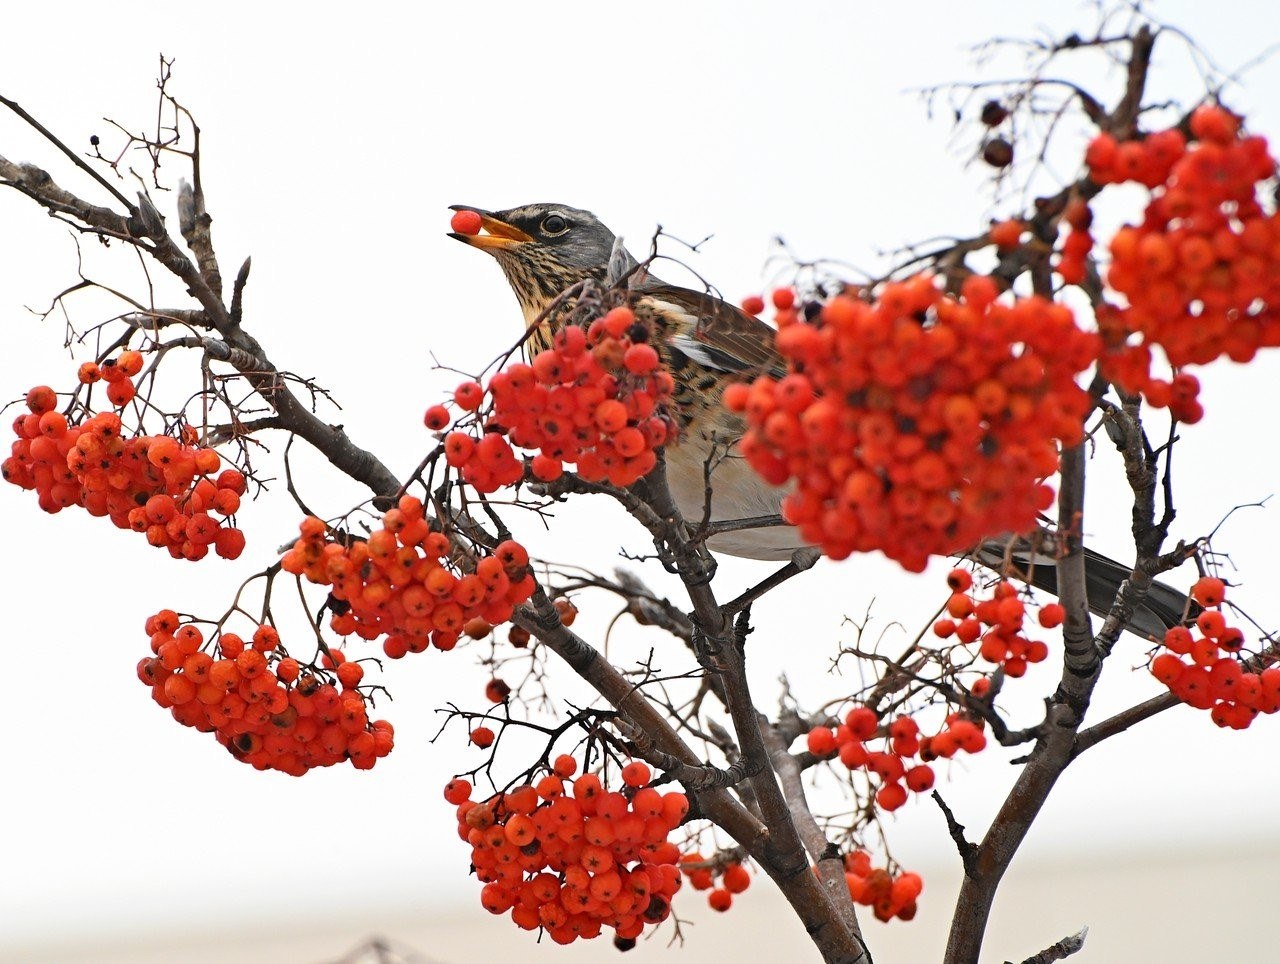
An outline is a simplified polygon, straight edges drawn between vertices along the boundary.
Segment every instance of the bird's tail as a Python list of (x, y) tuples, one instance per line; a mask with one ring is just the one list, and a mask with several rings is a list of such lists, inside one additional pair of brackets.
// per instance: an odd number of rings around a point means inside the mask
[[(1019, 538), (1010, 543), (1007, 539), (988, 540), (972, 553), (978, 561), (998, 572), (1014, 569), (1036, 587), (1057, 596), (1057, 569), (1054, 556), (1043, 548), (1033, 548), (1027, 540)], [(1164, 583), (1153, 581), (1145, 597), (1135, 608), (1126, 628), (1139, 636), (1157, 640), (1162, 639), (1168, 629), (1197, 614), (1199, 609), (1185, 594)], [(1093, 550), (1085, 548), (1085, 582), (1089, 608), (1094, 614), (1106, 617), (1121, 586), (1132, 574), (1131, 567)]]

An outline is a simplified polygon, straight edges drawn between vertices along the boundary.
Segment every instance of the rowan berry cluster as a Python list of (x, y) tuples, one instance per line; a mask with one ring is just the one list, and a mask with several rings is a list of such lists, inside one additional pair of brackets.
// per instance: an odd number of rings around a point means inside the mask
[(599, 777), (590, 773), (575, 777), (577, 761), (564, 754), (554, 761), (553, 770), (534, 784), (521, 786), (483, 801), (471, 800), (472, 786), (464, 779), (454, 779), (444, 789), (445, 800), (457, 806), (458, 835), (471, 845), (473, 870), (482, 882), (481, 903), (491, 914), (507, 914), (523, 930), (543, 929), (558, 944), (597, 937), (605, 927), (612, 928), (620, 941), (634, 940), (648, 924), (657, 924), (669, 916), (671, 899), (681, 883), (678, 848), (666, 838), (686, 817), (690, 803), (682, 792), (662, 792), (648, 785), (652, 775), (647, 765), (635, 761), (622, 769), (624, 792), (606, 790)]
[(700, 891), (708, 891), (708, 903), (711, 908), (719, 912), (727, 911), (732, 905), (734, 895), (742, 893), (750, 887), (751, 875), (739, 860), (722, 863), (708, 859), (698, 852), (682, 855), (679, 866), (693, 889)]
[(872, 304), (842, 294), (825, 303), (812, 322), (800, 320), (789, 298), (777, 315), (779, 349), (792, 371), (780, 380), (764, 377), (726, 389), (725, 405), (746, 415), (748, 427), (740, 449), (751, 465), (772, 485), (796, 479), (796, 489), (783, 500), (783, 517), (833, 559), (877, 549), (912, 571), (921, 571), (932, 555), (956, 553), (996, 532), (1029, 530), (1054, 496), (1043, 480), (1058, 469), (1058, 444), (1078, 444), (1090, 400), (1073, 378), (1097, 358), (1098, 336), (1080, 331), (1069, 308), (1035, 297), (1000, 303), (995, 280), (981, 275), (967, 278), (960, 300), (943, 294), (927, 276), (887, 284)]
[(451, 561), (453, 548), (447, 535), (431, 529), (420, 499), (406, 494), (383, 516), (382, 525), (365, 539), (333, 540), (324, 521), (310, 516), (301, 521), (299, 539), (280, 561), (284, 570), (330, 588), (333, 598), (345, 607), (331, 618), (331, 628), (340, 635), (354, 634), (369, 641), (384, 636), (383, 649), (388, 657), (397, 658), (429, 648), (452, 650), (464, 632), (474, 637), (486, 636), (493, 626), (509, 621), (515, 606), (527, 601), (535, 586), (527, 552), (519, 543), (509, 540), (497, 546), (492, 554), (477, 559), (473, 572), (461, 573)]
[(136, 396), (136, 388), (133, 378), (141, 372), (144, 360), (142, 354), (135, 350), (126, 350), (114, 359), (106, 359), (100, 364), (91, 360), (80, 365), (77, 374), (80, 384), (92, 385), (101, 381), (106, 383), (106, 394), (110, 402), (117, 407), (124, 406)]
[[(649, 328), (638, 323), (630, 307), (616, 307), (585, 329), (568, 324), (555, 334), (552, 346), (534, 356), (529, 364), (517, 363), (492, 376), (487, 386), (492, 405), (485, 421), (486, 432), (478, 439), (463, 431), (454, 431), (445, 438), (445, 461), (462, 471), (462, 479), (483, 493), (520, 480), (524, 469), (511, 446), (537, 452), (529, 466), (535, 478), (549, 482), (560, 476), (566, 463), (575, 463), (577, 473), (585, 480), (627, 486), (647, 474), (656, 464), (655, 450), (669, 440), (674, 429), (666, 411), (675, 384), (649, 341)], [(464, 410), (479, 410), (487, 393), (476, 381), (459, 385), (453, 400)]]
[(1106, 133), (1095, 138), (1085, 154), (1091, 177), (1100, 184), (1134, 181), (1149, 188), (1150, 196), (1141, 225), (1120, 228), (1110, 243), (1112, 262), (1107, 274), (1108, 285), (1126, 297), (1128, 306), (1101, 312), (1097, 320), (1106, 343), (1103, 372), (1127, 390), (1141, 392), (1154, 407), (1168, 407), (1175, 418), (1192, 424), (1203, 415), (1196, 381), (1184, 373), (1168, 381), (1151, 376), (1152, 347), (1160, 347), (1175, 371), (1191, 364), (1204, 365), (1224, 355), (1239, 363), (1249, 361), (1260, 347), (1280, 346), (1280, 218), (1263, 210), (1258, 188), (1277, 173), (1265, 138), (1243, 135), (1239, 118), (1217, 105), (1203, 105), (1190, 116), (1190, 145), (1177, 128), (1156, 133), (1140, 141), (1118, 142)]
[(1154, 657), (1150, 665), (1151, 673), (1183, 702), (1194, 708), (1208, 710), (1217, 726), (1238, 729), (1247, 728), (1259, 713), (1275, 713), (1280, 710), (1280, 668), (1273, 666), (1254, 673), (1243, 666), (1240, 658), (1245, 636), (1240, 629), (1228, 625), (1220, 608), (1225, 597), (1225, 583), (1216, 577), (1202, 577), (1192, 588), (1192, 598), (1204, 608), (1191, 626), (1176, 626), (1167, 631), (1163, 641), (1164, 651)]
[(138, 435), (125, 439), (119, 414), (104, 411), (73, 425), (56, 407), (58, 397), (50, 387), (39, 386), (27, 393), (28, 414), (17, 417), (12, 425), (17, 438), (1, 468), (5, 480), (38, 494), (38, 503), (45, 512), (55, 513), (70, 506), (81, 506), (93, 516), (108, 516), (117, 527), (143, 533), (152, 546), (167, 548), (172, 557), (198, 561), (212, 549), (222, 558), (237, 559), (245, 546), (244, 534), (225, 519), (236, 512), (247, 486), (243, 474), (233, 468), (218, 472), (222, 461), (216, 451), (166, 436)]
[(1063, 281), (1068, 284), (1079, 284), (1084, 280), (1086, 273), (1086, 260), (1092, 251), (1095, 242), (1090, 230), (1093, 218), (1092, 211), (1087, 202), (1079, 198), (1073, 198), (1064, 210), (1062, 219), (1069, 229), (1061, 245), (1056, 270)]
[[(1048, 656), (1048, 647), (1043, 641), (1028, 639), (1024, 633), (1026, 606), (1013, 582), (1001, 579), (992, 586), (987, 597), (979, 599), (973, 591), (972, 575), (966, 570), (956, 568), (948, 574), (947, 581), (952, 593), (946, 604), (947, 615), (934, 623), (932, 631), (940, 639), (955, 638), (964, 645), (980, 641), (979, 655), (987, 661), (1002, 666), (1006, 675), (1015, 678), (1023, 676), (1029, 664), (1042, 662)], [(1060, 603), (1051, 603), (1040, 607), (1037, 619), (1042, 628), (1052, 629), (1062, 624), (1066, 611)]]
[[(855, 706), (846, 713), (843, 723), (836, 727), (818, 726), (809, 731), (806, 740), (808, 750), (820, 759), (835, 757), (850, 770), (864, 769), (881, 781), (874, 800), (881, 809), (890, 812), (900, 808), (908, 800), (908, 792), (922, 793), (932, 789), (936, 775), (929, 763), (939, 758), (950, 758), (960, 751), (975, 754), (986, 747), (986, 739), (980, 721), (975, 722), (960, 712), (948, 715), (943, 730), (932, 736), (921, 736), (919, 724), (909, 715), (898, 716), (882, 731), (878, 715), (868, 706)], [(884, 750), (871, 749), (866, 744), (879, 736), (885, 739)]]
[(153, 699), (182, 724), (213, 735), (235, 758), (260, 770), (273, 769), (295, 776), (348, 760), (356, 769), (368, 769), (393, 749), (393, 728), (387, 721), (368, 719), (368, 699), (359, 689), (364, 670), (359, 663), (347, 662), (341, 650), (331, 650), (322, 667), (304, 666), (285, 652), (275, 627), (259, 624), (248, 641), (232, 632), (220, 632), (214, 645), (194, 623), (182, 624), (173, 610), (162, 610), (145, 621), (153, 655), (138, 661), (137, 677), (151, 688)]
[(857, 903), (872, 907), (876, 919), (887, 922), (895, 917), (905, 921), (913, 919), (917, 910), (917, 900), (923, 888), (923, 882), (920, 876), (913, 872), (900, 872), (895, 874), (887, 868), (873, 868), (870, 855), (866, 851), (858, 850), (846, 854), (844, 858), (846, 882), (852, 899)]

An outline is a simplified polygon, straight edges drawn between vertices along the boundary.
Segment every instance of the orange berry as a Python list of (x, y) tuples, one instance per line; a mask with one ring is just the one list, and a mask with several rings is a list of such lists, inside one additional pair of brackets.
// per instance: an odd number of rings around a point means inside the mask
[(451, 230), (459, 234), (472, 235), (478, 235), (482, 228), (482, 217), (479, 213), (469, 210), (459, 210), (452, 215), (450, 223)]
[(41, 415), (56, 408), (57, 402), (57, 397), (53, 389), (47, 386), (37, 386), (28, 391), (25, 401), (29, 410), (36, 415)]
[(173, 705), (182, 705), (194, 699), (196, 695), (196, 684), (186, 676), (175, 673), (166, 678), (163, 686), (165, 695)]
[(1025, 229), (1023, 222), (1016, 219), (1009, 219), (993, 225), (988, 234), (992, 243), (1002, 250), (1011, 250), (1017, 246)]
[(714, 910), (720, 912), (725, 912), (732, 906), (733, 900), (732, 894), (726, 889), (721, 889), (717, 888), (712, 890), (708, 895), (708, 904)]
[(454, 395), (455, 403), (465, 411), (474, 411), (480, 407), (484, 397), (484, 390), (476, 381), (462, 382), (455, 390)]
[(1199, 579), (1193, 586), (1191, 590), (1191, 596), (1198, 604), (1204, 607), (1216, 607), (1221, 605), (1225, 597), (1225, 582), (1218, 578), (1205, 576)]
[(136, 387), (131, 379), (125, 378), (108, 384), (106, 392), (108, 399), (117, 407), (125, 405), (136, 396)]
[(339, 666), (336, 671), (337, 678), (344, 688), (348, 690), (355, 689), (360, 683), (364, 675), (364, 669), (361, 664), (354, 662), (346, 662)]
[(647, 375), (658, 367), (660, 360), (657, 352), (650, 344), (633, 344), (624, 354), (624, 365), (629, 372), (638, 375)]
[(434, 405), (427, 409), (424, 416), (424, 423), (427, 428), (432, 431), (440, 431), (447, 427), (451, 422), (451, 418), (448, 409), (441, 405)]
[(726, 867), (721, 879), (722, 886), (731, 894), (741, 893), (749, 888), (751, 881), (750, 875), (742, 864), (734, 863)]
[(492, 703), (501, 703), (505, 701), (510, 694), (511, 690), (510, 686), (502, 680), (497, 678), (493, 678), (485, 685), (485, 695)]
[(622, 768), (621, 774), (624, 784), (633, 787), (646, 787), (651, 781), (652, 774), (648, 765), (642, 761), (633, 761)]
[(126, 350), (116, 359), (116, 363), (125, 374), (132, 377), (140, 373), (143, 367), (143, 357), (141, 353), (135, 350)]
[(809, 731), (807, 738), (807, 748), (815, 757), (824, 758), (834, 755), (837, 748), (835, 736), (831, 728), (820, 726)]

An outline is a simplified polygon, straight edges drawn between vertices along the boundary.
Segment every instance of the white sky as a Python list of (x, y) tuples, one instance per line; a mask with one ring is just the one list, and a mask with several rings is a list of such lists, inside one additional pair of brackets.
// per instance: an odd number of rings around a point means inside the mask
[[(80, 149), (109, 115), (137, 126), (153, 116), (157, 53), (177, 58), (175, 89), (205, 131), (205, 186), (225, 275), (253, 255), (245, 322), (279, 366), (318, 379), (346, 406), (331, 417), (402, 474), (418, 461), (425, 443), (419, 413), (457, 379), (431, 370), (431, 354), (460, 369), (478, 368), (516, 335), (520, 315), (494, 264), (445, 237), (451, 202), (498, 208), (544, 199), (590, 208), (641, 250), (657, 222), (684, 239), (716, 236), (691, 263), (731, 299), (763, 288), (771, 237), (782, 234), (801, 257), (832, 257), (875, 268), (877, 251), (937, 234), (974, 232), (996, 214), (980, 168), (965, 170), (945, 116), (931, 121), (908, 87), (975, 76), (964, 47), (987, 38), (1071, 24), (1069, 4), (592, 4), (311, 5), (219, 4), (216, 14), (179, 4), (62, 4), (58, 26), (31, 4), (9, 9), (0, 43), (0, 88)], [(123, 930), (241, 907), (262, 918), (376, 900), (422, 906), (448, 898), (473, 905), (477, 927), (511, 926), (485, 920), (439, 787), (468, 758), (457, 730), (433, 747), (434, 708), (449, 700), (480, 707), (485, 674), (471, 653), (427, 654), (391, 667), (398, 748), (370, 774), (339, 768), (297, 779), (251, 771), (156, 708), (134, 677), (145, 615), (164, 605), (214, 614), (296, 525), (282, 485), (241, 516), (251, 544), (239, 563), (175, 564), (136, 537), (74, 512), (45, 517), (28, 494), (3, 486), (0, 508), (12, 544), (3, 593), (9, 620), (0, 650), (9, 671), (0, 725), (8, 735), (0, 798), (0, 947), (51, 932)], [(1277, 720), (1263, 718), (1247, 734), (1219, 734), (1203, 714), (1178, 710), (1092, 751), (1068, 772), (1026, 844), (1027, 854), (1168, 846), (1169, 837), (1239, 849), (1275, 828)], [(908, 578), (877, 558), (828, 565), (760, 608), (753, 648), (756, 695), (766, 707), (784, 668), (810, 707), (840, 691), (824, 673), (845, 613), (919, 624), (940, 598), (937, 579)], [(1179, 537), (1202, 536), (1231, 507), (1275, 492), (1277, 460), (1268, 425), (1280, 365), (1271, 357), (1245, 370), (1222, 364), (1203, 374), (1208, 417), (1178, 449)], [(36, 382), (67, 385), (75, 367), (59, 349), (61, 325), (26, 313), (74, 280), (75, 251), (67, 232), (12, 191), (0, 194), (0, 398), (15, 398)], [(1267, 3), (1168, 3), (1158, 8), (1227, 65), (1243, 64), (1273, 42)], [(1237, 599), (1265, 626), (1276, 625), (1274, 508), (1236, 515), (1218, 541), (1239, 567)], [(541, 555), (611, 568), (620, 544), (645, 547), (626, 517), (595, 505), (567, 508), (564, 533), (536, 544)], [(1015, 773), (992, 753), (955, 769), (945, 793), (963, 823), (982, 827)], [(955, 859), (935, 810), (915, 803), (890, 822), (897, 854), (912, 867)], [(1123, 554), (1127, 510), (1106, 460), (1091, 481), (1089, 527), (1102, 547)], [(1261, 133), (1280, 131), (1280, 64), (1257, 66), (1231, 100)], [(69, 187), (95, 195), (10, 115), (0, 116), (0, 155), (46, 166)], [(1143, 657), (1132, 642), (1118, 650), (1097, 704), (1113, 710), (1159, 691), (1149, 676), (1119, 672)], [(262, 833), (278, 845), (270, 869), (206, 856), (205, 836), (230, 830), (239, 839)], [(334, 514), (363, 495), (302, 456), (306, 498)], [(1192, 62), (1171, 42), (1160, 48), (1157, 92), (1195, 96)], [(131, 260), (86, 244), (86, 265), (105, 280), (141, 291)], [(731, 561), (722, 567), (725, 596), (767, 573), (768, 565)], [(1052, 684), (1048, 670), (1024, 681), (1030, 700)], [(603, 608), (585, 622), (600, 627), (612, 613)], [(684, 657), (653, 638), (675, 667)]]

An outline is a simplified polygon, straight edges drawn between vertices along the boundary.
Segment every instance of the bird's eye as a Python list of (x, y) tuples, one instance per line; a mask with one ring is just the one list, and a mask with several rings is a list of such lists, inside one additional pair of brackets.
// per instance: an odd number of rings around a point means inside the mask
[(561, 234), (568, 230), (569, 224), (567, 220), (558, 214), (553, 214), (546, 217), (542, 222), (540, 227), (543, 233), (547, 235), (553, 236)]

